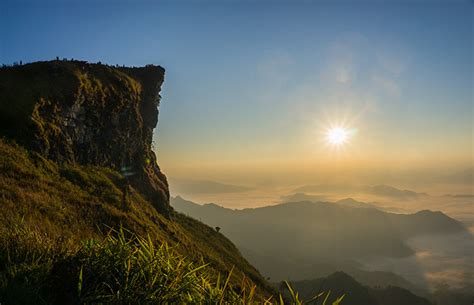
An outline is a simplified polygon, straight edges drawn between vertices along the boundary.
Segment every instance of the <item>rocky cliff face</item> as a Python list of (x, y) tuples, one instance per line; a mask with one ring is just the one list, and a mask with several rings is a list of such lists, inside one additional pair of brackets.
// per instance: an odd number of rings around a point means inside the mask
[(164, 71), (163, 67), (150, 65), (140, 68), (121, 68), (76, 61), (50, 61), (0, 69), (0, 135), (13, 139), (23, 145), (53, 160), (60, 162), (69, 162), (110, 167), (122, 172), (130, 184), (136, 188), (164, 214), (169, 213), (169, 194), (167, 180), (157, 164), (155, 155), (152, 149), (152, 135), (158, 121), (159, 92), (164, 78)]

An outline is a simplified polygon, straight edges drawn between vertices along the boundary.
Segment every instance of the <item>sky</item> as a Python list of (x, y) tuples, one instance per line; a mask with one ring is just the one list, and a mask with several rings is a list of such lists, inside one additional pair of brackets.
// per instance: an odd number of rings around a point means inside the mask
[[(137, 66), (148, 64), (162, 65), (166, 70), (159, 121), (155, 141), (159, 164), (169, 176), (196, 178), (228, 179), (255, 175), (262, 179), (279, 175), (327, 175), (353, 171), (385, 173), (428, 169), (457, 170), (473, 167), (473, 5), (471, 1), (336, 1), (332, 2), (300, 1), (137, 1), (7, 1), (0, 3), (0, 63), (27, 62), (65, 57), (103, 63)], [(347, 143), (336, 147), (327, 143), (326, 132), (334, 126), (344, 127), (350, 134)]]

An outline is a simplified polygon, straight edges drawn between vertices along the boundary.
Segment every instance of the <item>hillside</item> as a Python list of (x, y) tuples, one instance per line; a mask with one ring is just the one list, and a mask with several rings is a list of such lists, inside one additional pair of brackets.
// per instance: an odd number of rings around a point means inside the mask
[[(274, 280), (282, 280), (288, 278), (295, 280), (313, 278), (320, 276), (318, 264), (345, 266), (350, 270), (357, 269), (359, 260), (371, 261), (375, 258), (389, 258), (394, 259), (410, 257), (415, 253), (407, 241), (411, 238), (434, 234), (466, 233), (466, 229), (460, 223), (440, 212), (424, 211), (413, 214), (392, 214), (372, 208), (354, 207), (355, 203), (350, 200), (337, 203), (323, 202), (294, 202), (259, 208), (238, 210), (227, 209), (214, 204), (199, 205), (177, 196), (170, 201), (176, 210), (196, 218), (212, 226), (219, 226), (222, 233), (231, 239), (254, 265), (265, 275)], [(282, 242), (286, 247), (281, 247)], [(353, 203), (347, 206), (347, 202)]]
[[(112, 228), (122, 228), (143, 236), (149, 235), (157, 245), (166, 243), (188, 260), (197, 264), (208, 263), (217, 278), (218, 274), (225, 276), (233, 269), (231, 283), (237, 288), (245, 277), (257, 285), (257, 296), (269, 296), (273, 291), (256, 269), (243, 258), (238, 250), (226, 237), (207, 225), (172, 210), (169, 206), (167, 181), (157, 164), (151, 145), (152, 132), (157, 122), (160, 89), (165, 69), (155, 66), (140, 68), (120, 68), (75, 61), (50, 61), (0, 69), (0, 199), (0, 231), (5, 237), (19, 227), (60, 245), (80, 245), (82, 241), (90, 238), (101, 239)], [(0, 255), (0, 266), (6, 260), (3, 251)]]

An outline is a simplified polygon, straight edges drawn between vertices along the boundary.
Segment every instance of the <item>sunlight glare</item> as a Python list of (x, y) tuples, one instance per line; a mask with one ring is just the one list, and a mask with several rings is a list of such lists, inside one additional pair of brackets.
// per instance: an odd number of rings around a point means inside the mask
[(348, 130), (345, 129), (340, 127), (336, 127), (329, 130), (328, 131), (326, 135), (326, 138), (329, 143), (333, 145), (341, 145), (345, 143), (347, 141), (349, 134)]

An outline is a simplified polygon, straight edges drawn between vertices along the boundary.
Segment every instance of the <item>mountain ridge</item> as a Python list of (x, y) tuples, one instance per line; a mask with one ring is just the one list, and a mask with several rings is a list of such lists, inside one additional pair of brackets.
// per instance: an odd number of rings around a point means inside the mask
[(334, 191), (339, 192), (350, 195), (360, 193), (373, 195), (381, 197), (391, 198), (398, 199), (416, 199), (421, 197), (430, 196), (426, 193), (421, 193), (409, 190), (404, 189), (400, 189), (389, 185), (384, 184), (370, 185), (355, 185), (335, 184), (333, 185), (304, 185), (297, 188), (292, 191), (294, 193), (322, 193)]
[[(440, 212), (422, 211), (412, 214), (397, 214), (385, 212), (370, 207), (364, 208), (326, 202), (320, 203), (307, 202), (286, 203), (264, 207), (236, 210), (228, 209), (215, 205), (199, 205), (179, 197), (171, 198), (171, 204), (176, 210), (196, 218), (214, 227), (220, 227), (222, 233), (231, 239), (250, 261), (265, 275), (277, 281), (288, 278), (295, 280), (312, 278), (311, 271), (316, 262), (335, 265), (341, 262), (348, 262), (352, 268), (358, 265), (357, 260), (365, 261), (379, 257), (386, 257), (394, 259), (413, 257), (415, 251), (408, 242), (409, 239), (434, 234), (454, 234), (467, 232), (462, 224)], [(281, 247), (281, 242), (287, 246)], [(421, 283), (422, 288), (426, 284)]]
[(419, 305), (432, 305), (430, 301), (414, 294), (407, 290), (396, 286), (380, 287), (368, 287), (361, 284), (352, 277), (344, 272), (339, 271), (331, 274), (326, 277), (317, 279), (293, 282), (293, 286), (297, 289), (304, 299), (308, 299), (313, 295), (315, 291), (324, 290), (330, 290), (336, 295), (340, 294), (345, 292), (344, 302), (348, 305), (357, 305), (361, 304), (372, 305), (398, 305), (402, 304)]

